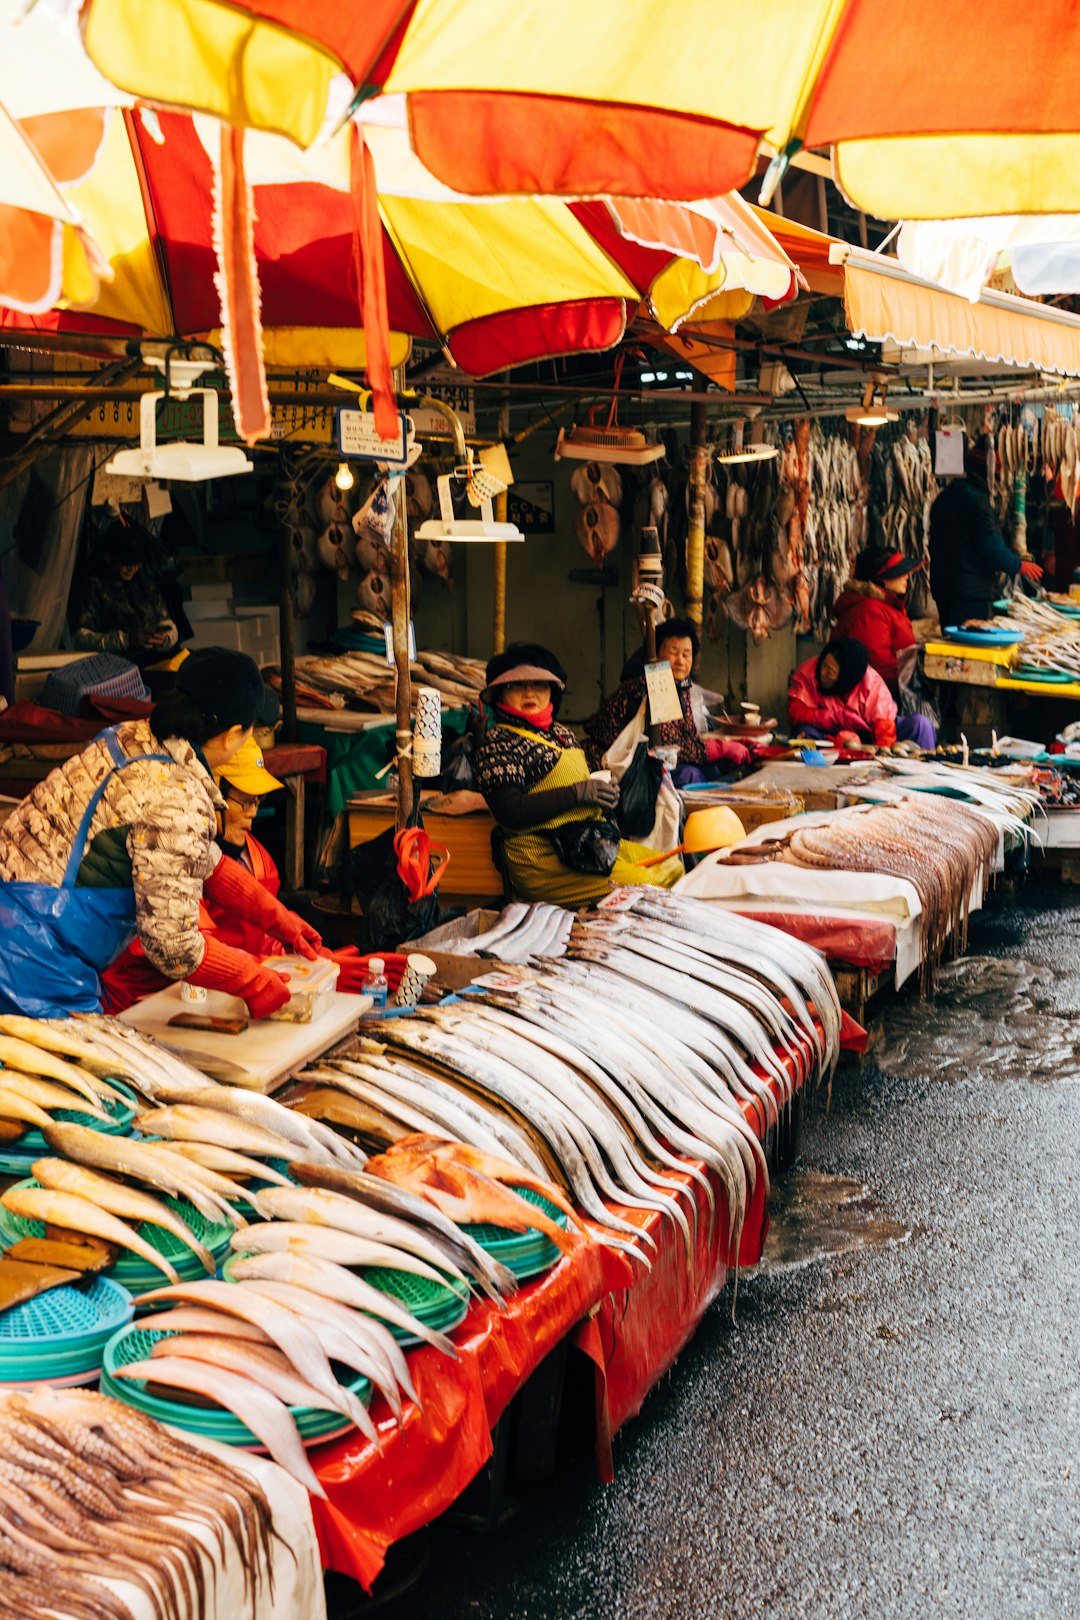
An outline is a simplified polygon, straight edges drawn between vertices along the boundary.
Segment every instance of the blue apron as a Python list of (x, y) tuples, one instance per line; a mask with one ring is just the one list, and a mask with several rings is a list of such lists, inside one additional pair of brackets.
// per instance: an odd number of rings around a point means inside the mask
[(107, 747), (115, 763), (89, 801), (79, 826), (60, 887), (24, 882), (0, 882), (0, 1012), (13, 1012), (35, 1017), (61, 1016), (72, 1011), (99, 1011), (101, 1006), (99, 970), (108, 966), (127, 946), (135, 934), (134, 889), (76, 888), (94, 814), (112, 776), (129, 765), (147, 760), (175, 763), (169, 754), (153, 754), (125, 757), (112, 726), (95, 739)]

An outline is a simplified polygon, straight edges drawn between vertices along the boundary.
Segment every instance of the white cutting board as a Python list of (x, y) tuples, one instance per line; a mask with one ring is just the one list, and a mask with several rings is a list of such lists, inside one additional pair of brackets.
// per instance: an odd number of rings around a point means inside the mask
[(170, 1027), (169, 1019), (184, 1011), (215, 1016), (234, 1016), (247, 1013), (243, 1003), (220, 991), (208, 990), (206, 1001), (195, 1006), (181, 1000), (179, 983), (144, 999), (120, 1015), (123, 1021), (188, 1059), (214, 1078), (265, 1092), (271, 1091), (283, 1080), (356, 1029), (360, 1016), (372, 1005), (371, 997), (334, 992), (317, 999), (326, 1006), (306, 1024), (254, 1019), (243, 1033), (236, 1035)]

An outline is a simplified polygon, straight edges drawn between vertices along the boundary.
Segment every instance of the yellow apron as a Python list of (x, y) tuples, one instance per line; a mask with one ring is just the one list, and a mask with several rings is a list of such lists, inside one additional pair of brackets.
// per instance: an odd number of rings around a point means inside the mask
[[(504, 830), (503, 854), (515, 897), (532, 902), (547, 902), (573, 908), (588, 904), (619, 886), (645, 884), (671, 888), (685, 872), (682, 863), (676, 856), (647, 869), (639, 863), (656, 855), (653, 849), (622, 839), (614, 866), (608, 875), (578, 872), (562, 863), (547, 831), (577, 821), (605, 819), (603, 810), (596, 806), (576, 806), (540, 826), (521, 831)], [(582, 748), (563, 748), (557, 743), (511, 726), (505, 728), (532, 741), (540, 741), (557, 756), (549, 773), (527, 791), (531, 794), (573, 785), (588, 778), (590, 772)]]

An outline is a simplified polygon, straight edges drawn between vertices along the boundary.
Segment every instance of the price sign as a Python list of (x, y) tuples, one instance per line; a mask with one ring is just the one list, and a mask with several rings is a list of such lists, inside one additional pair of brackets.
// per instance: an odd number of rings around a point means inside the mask
[(336, 411), (336, 430), (338, 447), (343, 459), (368, 460), (393, 466), (405, 467), (407, 461), (411, 423), (403, 413), (399, 413), (399, 433), (393, 438), (383, 438), (376, 431), (374, 413), (343, 407)]

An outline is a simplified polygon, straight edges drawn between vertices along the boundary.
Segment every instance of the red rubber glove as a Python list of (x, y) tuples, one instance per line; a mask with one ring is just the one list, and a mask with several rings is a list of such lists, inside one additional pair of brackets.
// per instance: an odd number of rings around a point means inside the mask
[(861, 746), (861, 739), (855, 731), (842, 730), (836, 734), (835, 741), (836, 746), (840, 748), (857, 749)]
[(723, 761), (736, 765), (743, 765), (749, 763), (751, 756), (749, 748), (739, 740), (707, 736), (702, 739), (706, 757), (709, 762)]
[(1036, 583), (1041, 582), (1043, 575), (1043, 568), (1033, 561), (1023, 561), (1020, 566), (1020, 573), (1024, 578)]
[(266, 1018), (290, 1000), (291, 994), (286, 980), (280, 973), (267, 969), (247, 953), (224, 944), (215, 937), (204, 935), (205, 953), (197, 970), (188, 976), (189, 982), (197, 986), (223, 991), (244, 1000), (254, 1019)]
[(407, 959), (405, 954), (389, 952), (361, 955), (356, 946), (348, 946), (335, 950), (323, 950), (322, 955), (338, 963), (341, 969), (336, 987), (339, 992), (356, 994), (360, 992), (364, 980), (368, 974), (372, 956), (380, 956), (384, 964), (384, 971), (391, 993), (396, 993), (404, 973)]
[(285, 945), (287, 949), (310, 960), (316, 960), (322, 946), (321, 936), (303, 919), (285, 907), (263, 887), (241, 863), (227, 856), (223, 856), (212, 874), (204, 883), (204, 893), (218, 905), (250, 924), (255, 924)]

